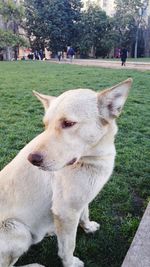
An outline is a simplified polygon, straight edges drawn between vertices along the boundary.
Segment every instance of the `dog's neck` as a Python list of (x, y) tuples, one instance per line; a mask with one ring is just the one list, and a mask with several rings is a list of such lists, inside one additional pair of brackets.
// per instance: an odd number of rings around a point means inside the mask
[(115, 157), (115, 153), (116, 154), (114, 142), (115, 136), (117, 132), (117, 125), (114, 123), (113, 125), (109, 125), (107, 133), (93, 146), (88, 150), (84, 156), (83, 155), (79, 161), (79, 163), (89, 164), (93, 164), (96, 165), (101, 161), (106, 160), (110, 158)]

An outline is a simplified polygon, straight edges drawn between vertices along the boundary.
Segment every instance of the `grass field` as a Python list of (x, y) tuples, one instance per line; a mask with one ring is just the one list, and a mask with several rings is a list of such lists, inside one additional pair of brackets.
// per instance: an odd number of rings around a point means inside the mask
[[(36, 90), (43, 93), (54, 95), (58, 95), (66, 90), (80, 87), (87, 88), (91, 88), (97, 91), (115, 84), (131, 76), (134, 80), (132, 89), (122, 115), (118, 120), (119, 130), (116, 140), (117, 155), (114, 173), (108, 183), (91, 205), (91, 218), (101, 223), (101, 229), (93, 235), (87, 235), (80, 229), (78, 230), (77, 243), (75, 254), (81, 258), (85, 263), (85, 267), (120, 267), (137, 228), (142, 215), (150, 197), (150, 186), (148, 174), (149, 170), (149, 140), (150, 112), (150, 71), (141, 72), (122, 69), (116, 70), (77, 66), (66, 64), (53, 64), (46, 62), (24, 62), (0, 62), (0, 115), (0, 169), (9, 162), (26, 143), (43, 130), (42, 120), (43, 112), (42, 106), (32, 94), (32, 90)], [(19, 260), (18, 265), (36, 262), (43, 264), (48, 267), (58, 267), (62, 266), (57, 255), (57, 245), (56, 238), (46, 238), (39, 244), (31, 248), (28, 253)]]

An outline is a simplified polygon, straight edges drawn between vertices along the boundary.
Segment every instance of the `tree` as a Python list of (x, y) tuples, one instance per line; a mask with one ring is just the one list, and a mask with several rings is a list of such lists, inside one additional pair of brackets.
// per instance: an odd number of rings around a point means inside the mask
[(7, 53), (7, 59), (10, 59), (9, 47), (13, 47), (15, 51), (16, 55), (16, 59), (17, 57), (17, 47), (20, 45), (25, 45), (26, 43), (25, 39), (20, 36), (19, 31), (19, 25), (23, 24), (22, 23), (23, 13), (24, 15), (23, 6), (21, 5), (17, 6), (12, 0), (7, 0), (9, 1), (1, 1), (0, 4), (0, 15), (2, 16), (3, 24), (4, 28), (0, 30), (0, 48), (2, 49), (6, 49)]
[(81, 53), (85, 56), (87, 56), (92, 48), (93, 52), (93, 55), (98, 56), (103, 56), (103, 57), (107, 56), (110, 52), (112, 48), (113, 44), (113, 38), (112, 29), (113, 25), (111, 23), (111, 19), (107, 16), (105, 12), (101, 10), (101, 8), (97, 6), (89, 5), (88, 9), (84, 11), (83, 11), (80, 24), (80, 31), (79, 46)]
[(19, 34), (14, 34), (12, 31), (8, 30), (7, 31), (0, 29), (0, 48), (4, 48), (8, 46), (11, 47), (9, 46), (15, 47), (17, 45), (22, 46), (26, 45), (26, 41), (21, 37), (20, 36)]
[(82, 6), (81, 1), (82, 0), (42, 0), (44, 1), (37, 0), (25, 0), (26, 16), (26, 22), (27, 26), (28, 34), (30, 38), (32, 46), (35, 48), (40, 48), (47, 47), (54, 52), (62, 50), (68, 45), (72, 44), (73, 46), (76, 41), (77, 31), (77, 25), (80, 18), (80, 10)]
[(143, 12), (147, 5), (148, 1), (148, 0), (143, 1), (139, 0), (116, 0), (116, 13), (114, 19), (114, 25), (116, 33), (116, 44), (119, 46), (125, 46), (132, 49), (133, 47), (133, 54), (137, 54), (137, 46), (139, 42), (140, 46), (143, 42), (142, 33), (143, 26), (145, 26), (145, 22), (143, 18)]

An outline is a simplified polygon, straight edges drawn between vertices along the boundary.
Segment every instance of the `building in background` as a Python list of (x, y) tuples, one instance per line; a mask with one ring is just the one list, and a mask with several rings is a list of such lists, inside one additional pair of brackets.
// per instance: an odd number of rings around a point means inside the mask
[(105, 11), (108, 16), (113, 16), (115, 12), (115, 5), (114, 0), (100, 0), (98, 1), (99, 3), (101, 8)]
[(84, 8), (85, 9), (87, 9), (89, 5), (94, 4), (100, 6), (102, 10), (104, 10), (108, 16), (113, 16), (115, 12), (115, 0), (83, 0)]

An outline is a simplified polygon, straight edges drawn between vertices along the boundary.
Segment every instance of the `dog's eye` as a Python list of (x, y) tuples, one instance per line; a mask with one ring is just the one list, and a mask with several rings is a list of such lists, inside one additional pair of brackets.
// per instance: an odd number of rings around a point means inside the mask
[(63, 120), (61, 124), (61, 127), (64, 128), (68, 128), (73, 126), (77, 123), (75, 122), (70, 121), (66, 120)]

